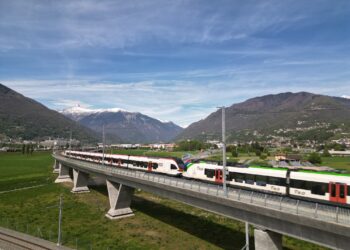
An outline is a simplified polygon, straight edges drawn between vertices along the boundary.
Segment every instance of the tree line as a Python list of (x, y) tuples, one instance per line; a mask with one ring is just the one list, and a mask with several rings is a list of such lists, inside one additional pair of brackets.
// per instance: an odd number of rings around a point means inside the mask
[(32, 155), (34, 151), (34, 144), (22, 144), (22, 154), (23, 154), (30, 155), (28, 154)]

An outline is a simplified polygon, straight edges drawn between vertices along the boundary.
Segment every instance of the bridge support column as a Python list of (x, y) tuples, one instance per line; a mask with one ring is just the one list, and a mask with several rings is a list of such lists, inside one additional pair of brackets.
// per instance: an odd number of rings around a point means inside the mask
[(53, 173), (59, 173), (59, 163), (55, 158), (55, 161), (53, 167)]
[(107, 217), (111, 219), (118, 219), (127, 217), (132, 216), (134, 215), (132, 210), (130, 208), (131, 201), (134, 190), (135, 189), (130, 187), (122, 184), (112, 182), (108, 180), (106, 180), (107, 186), (110, 205), (110, 208), (106, 216)]
[(74, 193), (80, 193), (89, 192), (89, 189), (87, 185), (88, 183), (88, 174), (80, 171), (81, 170), (77, 170), (73, 169), (73, 179), (74, 184), (73, 188), (71, 192)]
[(55, 183), (70, 182), (72, 182), (72, 180), (69, 174), (69, 167), (62, 165), (64, 164), (59, 163), (59, 175), (55, 181)]
[(254, 231), (254, 235), (255, 249), (258, 250), (282, 250), (282, 235), (268, 230), (264, 230), (259, 228), (255, 228)]

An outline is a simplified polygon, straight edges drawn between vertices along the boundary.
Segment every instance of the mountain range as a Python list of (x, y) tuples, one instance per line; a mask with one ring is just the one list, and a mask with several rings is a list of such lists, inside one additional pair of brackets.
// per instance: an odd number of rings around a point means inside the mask
[[(350, 99), (320, 95), (304, 92), (294, 93), (288, 92), (274, 95), (267, 95), (250, 99), (226, 108), (226, 128), (228, 139), (233, 140), (242, 138), (249, 139), (256, 137), (258, 135), (265, 136), (270, 135), (293, 136), (297, 139), (303, 138), (303, 134), (308, 139), (319, 136), (331, 137), (337, 131), (349, 130), (350, 125)], [(176, 139), (217, 139), (221, 138), (221, 120), (222, 112), (219, 110), (212, 113), (206, 118), (192, 124), (185, 129)]]
[(168, 142), (175, 138), (183, 129), (172, 122), (163, 122), (143, 114), (136, 112), (130, 112), (119, 109), (86, 109), (78, 106), (61, 111), (65, 116), (79, 123), (84, 126), (89, 128), (100, 134), (102, 133), (102, 129), (104, 125), (107, 142), (148, 143), (163, 142)]
[[(48, 108), (36, 101), (26, 97), (5, 86), (0, 83), (0, 133), (11, 138), (34, 139), (52, 138), (59, 137), (68, 138), (70, 130), (73, 134), (73, 137), (84, 142), (94, 142), (101, 141), (103, 125), (105, 129), (106, 141), (110, 143), (145, 143), (168, 142), (177, 140), (192, 139), (221, 139), (221, 110), (214, 112), (204, 119), (194, 123), (184, 129), (171, 122), (163, 122), (138, 112), (130, 112), (119, 109), (91, 109), (76, 107), (57, 112)], [(269, 137), (288, 137), (299, 140), (307, 139), (321, 141), (350, 133), (350, 99), (302, 92), (296, 93), (283, 93), (252, 98), (240, 103), (234, 104), (226, 108), (226, 128), (228, 141), (241, 140), (252, 140), (260, 138), (265, 140)]]
[(29, 140), (36, 139), (57, 138), (55, 137), (69, 138), (70, 134), (72, 130), (73, 137), (83, 142), (97, 142), (97, 134), (91, 130), (66, 117), (58, 112), (49, 109), (35, 100), (26, 97), (5, 86), (0, 83), (0, 134), (3, 134), (12, 138), (20, 138)]

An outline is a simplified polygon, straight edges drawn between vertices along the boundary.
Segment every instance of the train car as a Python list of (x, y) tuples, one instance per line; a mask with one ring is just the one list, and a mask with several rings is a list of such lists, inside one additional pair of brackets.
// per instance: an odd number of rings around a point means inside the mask
[(163, 158), (155, 157), (139, 156), (135, 156), (115, 154), (106, 154), (89, 152), (71, 151), (68, 150), (63, 153), (69, 157), (92, 162), (97, 163), (103, 163), (111, 166), (128, 168), (132, 169), (165, 174), (174, 176), (178, 176), (182, 175), (184, 165), (181, 159), (175, 158)]
[[(286, 182), (287, 184), (287, 170), (283, 169), (252, 167), (243, 166), (243, 167), (238, 166), (234, 167), (229, 166), (227, 169), (228, 173), (226, 178), (227, 184), (232, 186), (237, 187), (248, 189), (253, 189), (258, 191), (274, 193), (285, 195), (287, 191)], [(195, 163), (188, 165), (186, 172), (183, 173), (183, 177), (187, 178), (196, 179), (213, 183), (222, 184), (223, 180), (223, 167), (219, 165), (214, 164), (210, 164), (203, 162)]]
[(290, 180), (289, 195), (292, 197), (313, 200), (317, 200), (325, 203), (329, 203), (341, 205), (350, 205), (350, 175), (326, 172), (322, 172), (308, 171), (292, 171), (290, 174)]
[(222, 183), (222, 166), (214, 164), (202, 162), (197, 162), (199, 163), (191, 163), (187, 165), (186, 170), (183, 174), (183, 177), (191, 179), (195, 179), (210, 182)]
[(227, 181), (230, 185), (243, 188), (256, 190), (259, 191), (278, 194), (283, 195), (287, 194), (287, 180), (288, 172), (286, 169), (278, 168), (270, 168), (253, 166), (241, 168), (239, 167), (228, 167)]

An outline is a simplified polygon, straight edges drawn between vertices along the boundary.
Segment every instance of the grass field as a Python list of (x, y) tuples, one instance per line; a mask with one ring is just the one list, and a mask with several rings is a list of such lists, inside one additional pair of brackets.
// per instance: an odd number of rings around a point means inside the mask
[[(109, 208), (108, 199), (105, 187), (92, 188), (90, 193), (82, 194), (74, 194), (70, 192), (72, 184), (57, 184), (51, 183), (55, 176), (51, 173), (53, 161), (48, 153), (39, 153), (29, 157), (16, 154), (0, 154), (0, 183), (3, 190), (7, 190), (5, 182), (9, 189), (32, 185), (34, 180), (37, 185), (41, 183), (45, 185), (36, 188), (4, 193), (0, 193), (0, 224), (6, 226), (38, 236), (53, 240), (57, 238), (58, 199), (62, 193), (64, 201), (63, 214), (63, 243), (74, 248), (78, 243), (78, 249), (90, 249), (90, 243), (93, 249), (227, 249), (241, 249), (244, 244), (244, 225), (239, 222), (170, 200), (161, 198), (141, 191), (136, 192), (131, 207), (135, 213), (134, 217), (113, 221), (104, 217)], [(315, 245), (284, 237), (284, 243), (285, 249), (323, 249)]]
[(350, 157), (342, 157), (337, 156), (333, 157), (323, 157), (322, 160), (322, 164), (320, 165), (329, 166), (335, 168), (335, 169), (344, 170), (350, 173)]
[(20, 153), (0, 153), (0, 191), (26, 187), (46, 183), (51, 183), (52, 181), (51, 175), (49, 174), (52, 170), (51, 165), (53, 161), (50, 155), (46, 152), (40, 152), (33, 155), (23, 155)]

